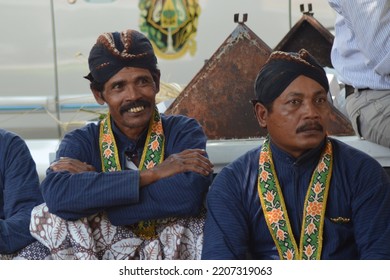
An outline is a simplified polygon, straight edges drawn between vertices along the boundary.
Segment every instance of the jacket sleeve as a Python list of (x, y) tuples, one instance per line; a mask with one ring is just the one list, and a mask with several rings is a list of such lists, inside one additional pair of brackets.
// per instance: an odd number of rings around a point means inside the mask
[[(181, 215), (196, 214), (202, 205), (204, 195), (211, 181), (211, 177), (206, 177), (190, 172), (176, 175), (139, 189), (139, 171), (129, 170), (114, 172), (101, 172), (100, 153), (98, 147), (98, 130), (92, 126), (87, 129), (71, 132), (64, 137), (57, 152), (56, 157), (71, 157), (95, 166), (96, 172), (88, 172), (73, 174), (66, 172), (54, 172), (48, 169), (46, 177), (41, 185), (41, 190), (50, 212), (66, 220), (76, 220), (99, 212), (106, 211), (113, 224), (131, 224), (144, 219), (151, 219)], [(206, 148), (206, 138), (200, 125), (194, 120), (186, 118), (173, 118), (164, 129), (166, 129), (165, 157), (188, 148)]]
[(45, 177), (40, 187), (45, 201), (50, 212), (66, 220), (76, 220), (80, 218), (89, 216), (115, 206), (136, 203), (139, 201), (139, 172), (132, 170), (126, 170), (118, 172), (101, 172), (101, 167), (100, 154), (98, 146), (98, 129), (93, 126), (88, 126), (80, 130), (76, 130), (69, 133), (64, 137), (57, 151), (56, 158), (64, 157), (68, 157), (82, 161), (94, 166), (97, 172), (86, 172), (74, 174), (67, 172), (54, 172), (49, 168)]
[(39, 189), (39, 178), (36, 170), (36, 166), (33, 160), (26, 144), (22, 139), (12, 134), (7, 135), (12, 135), (10, 139), (2, 138), (0, 139), (3, 151), (0, 152), (1, 156), (1, 173), (0, 188), (3, 193), (3, 209), (4, 217), (0, 217), (0, 253), (7, 254), (13, 253), (23, 248), (35, 240), (30, 234), (29, 227), (31, 211), (33, 207), (43, 202)]
[(202, 259), (217, 260), (222, 260), (245, 259), (247, 255), (248, 249), (249, 232), (248, 217), (247, 211), (243, 202), (242, 194), (243, 185), (245, 182), (241, 180), (237, 174), (248, 174), (243, 169), (247, 168), (247, 164), (241, 162), (233, 167), (229, 166), (225, 167), (216, 177), (213, 182), (207, 195), (206, 206), (207, 210), (207, 214), (204, 231), (204, 240), (202, 252)]
[(372, 160), (371, 164), (367, 163), (367, 168), (361, 170), (358, 174), (356, 181), (356, 189), (353, 195), (352, 206), (354, 230), (359, 257), (361, 259), (375, 260), (378, 259), (390, 259), (390, 184), (390, 180), (388, 176), (378, 163)]

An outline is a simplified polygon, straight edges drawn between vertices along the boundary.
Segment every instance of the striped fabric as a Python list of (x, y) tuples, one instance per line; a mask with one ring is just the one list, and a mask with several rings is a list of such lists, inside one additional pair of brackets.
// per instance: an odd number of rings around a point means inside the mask
[(335, 25), (335, 38), (333, 48), (331, 53), (332, 63), (339, 76), (340, 81), (356, 88), (367, 88), (379, 90), (390, 89), (390, 2), (387, 0), (356, 1), (344, 0), (328, 0), (331, 7), (338, 13)]
[(0, 254), (7, 254), (14, 253), (36, 240), (29, 233), (30, 214), (33, 207), (43, 202), (39, 189), (39, 178), (36, 170), (36, 166), (26, 144), (19, 136), (7, 131), (0, 129)]
[[(325, 217), (322, 254), (320, 259), (390, 259), (390, 180), (379, 163), (362, 152), (339, 141), (331, 139), (334, 152), (333, 170), (330, 184)], [(204, 232), (204, 239), (202, 255), (202, 259), (280, 259), (274, 242), (268, 230), (258, 195), (257, 184), (260, 148), (256, 148), (248, 152), (226, 167), (215, 177), (207, 197), (207, 215)], [(313, 170), (317, 164), (321, 149), (315, 149), (296, 159), (279, 149), (271, 143), (272, 152), (275, 165), (275, 169), (284, 197), (294, 238), (300, 241), (300, 235), (305, 197)]]

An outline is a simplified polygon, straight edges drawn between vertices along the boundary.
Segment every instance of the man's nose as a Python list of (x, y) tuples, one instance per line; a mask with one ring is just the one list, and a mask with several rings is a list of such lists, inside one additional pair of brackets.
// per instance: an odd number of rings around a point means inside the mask
[(306, 102), (304, 108), (305, 113), (308, 117), (315, 118), (319, 117), (320, 115), (319, 108), (312, 102)]
[(134, 100), (138, 98), (138, 93), (136, 89), (133, 85), (129, 84), (127, 85), (126, 86), (124, 91), (125, 99), (128, 100)]

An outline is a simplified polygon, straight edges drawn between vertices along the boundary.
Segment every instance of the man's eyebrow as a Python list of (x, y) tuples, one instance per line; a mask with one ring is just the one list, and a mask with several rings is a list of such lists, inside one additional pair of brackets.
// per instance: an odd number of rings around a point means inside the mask
[(123, 80), (116, 80), (118, 81), (113, 81), (110, 85), (111, 88), (119, 85), (119, 86), (124, 84), (126, 82)]
[(153, 81), (153, 77), (149, 76), (150, 75), (142, 74), (144, 75), (140, 75), (136, 77), (135, 76), (135, 80), (144, 79), (148, 80)]
[[(292, 91), (287, 93), (287, 96), (294, 97), (300, 97), (306, 94), (302, 93), (304, 92), (296, 91)], [(322, 94), (327, 95), (326, 91), (322, 89), (319, 89), (315, 91), (312, 93), (316, 95), (320, 95)]]
[(315, 90), (314, 94), (319, 95), (327, 95), (327, 91), (326, 93), (325, 89), (320, 89), (316, 91)]
[(287, 93), (287, 97), (302, 97), (304, 94), (300, 92), (296, 91), (292, 91)]

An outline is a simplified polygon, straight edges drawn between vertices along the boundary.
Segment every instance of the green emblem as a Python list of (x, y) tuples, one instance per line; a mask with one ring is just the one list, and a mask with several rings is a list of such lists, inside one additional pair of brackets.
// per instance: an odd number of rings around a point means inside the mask
[(201, 10), (197, 0), (139, 0), (140, 16), (140, 30), (146, 34), (152, 43), (155, 51), (158, 56), (167, 59), (173, 59), (181, 57), (188, 52), (193, 56), (196, 51), (196, 43), (195, 38), (197, 30), (198, 20)]

